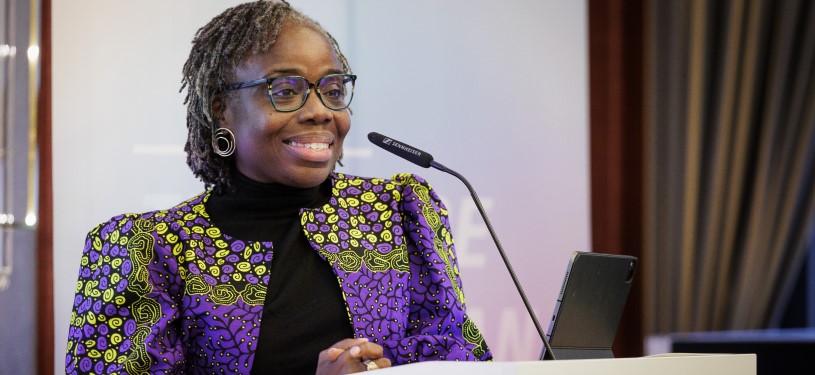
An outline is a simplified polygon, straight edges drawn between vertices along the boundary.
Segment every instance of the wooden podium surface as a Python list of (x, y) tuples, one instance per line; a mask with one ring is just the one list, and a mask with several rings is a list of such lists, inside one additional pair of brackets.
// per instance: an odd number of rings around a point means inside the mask
[(448, 362), (442, 361), (415, 363), (376, 371), (376, 375), (405, 375), (409, 374), (432, 375), (438, 374), (451, 375), (461, 374), (474, 375), (531, 375), (544, 374), (549, 375), (568, 374), (572, 375), (587, 374), (627, 375), (646, 374), (673, 375), (727, 375), (731, 374), (756, 375), (756, 354), (708, 354), (674, 353), (654, 356), (631, 358), (541, 361), (493, 362)]

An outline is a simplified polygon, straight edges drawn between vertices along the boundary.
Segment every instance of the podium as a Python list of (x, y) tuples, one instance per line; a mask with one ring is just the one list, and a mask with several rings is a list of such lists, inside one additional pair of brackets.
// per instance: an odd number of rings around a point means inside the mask
[(411, 374), (430, 375), (522, 375), (554, 375), (567, 374), (571, 375), (590, 374), (621, 375), (657, 374), (662, 375), (727, 375), (731, 374), (756, 375), (756, 354), (707, 354), (673, 353), (652, 356), (631, 358), (564, 360), (547, 361), (487, 362), (455, 362), (441, 361), (414, 363), (376, 371), (376, 375), (407, 375)]

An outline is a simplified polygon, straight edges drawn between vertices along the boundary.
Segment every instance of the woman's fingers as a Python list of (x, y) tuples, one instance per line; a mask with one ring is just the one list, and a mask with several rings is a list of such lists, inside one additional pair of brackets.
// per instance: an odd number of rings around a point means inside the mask
[(383, 357), (384, 353), (383, 347), (375, 343), (367, 342), (359, 345), (349, 350), (348, 353), (351, 358), (360, 362), (361, 366), (358, 366), (361, 371), (368, 371), (383, 368), (391, 367), (391, 361), (387, 358)]
[(382, 358), (384, 353), (382, 346), (375, 343), (369, 342), (364, 342), (349, 350), (349, 354), (354, 358), (363, 359), (373, 359), (371, 360)]
[(342, 340), (336, 343), (329, 348), (321, 352), (318, 359), (318, 374), (341, 374), (366, 371), (382, 368), (392, 367), (389, 359), (383, 357), (384, 353), (383, 347), (375, 343), (370, 342), (364, 338), (359, 339), (348, 339)]
[(331, 347), (321, 352), (318, 359), (320, 362), (325, 361), (335, 361), (345, 350), (333, 347)]
[(319, 363), (327, 361), (335, 361), (344, 353), (348, 350), (359, 345), (367, 342), (369, 340), (366, 338), (362, 338), (358, 339), (345, 339), (338, 342), (334, 344), (330, 347), (320, 352), (318, 359)]

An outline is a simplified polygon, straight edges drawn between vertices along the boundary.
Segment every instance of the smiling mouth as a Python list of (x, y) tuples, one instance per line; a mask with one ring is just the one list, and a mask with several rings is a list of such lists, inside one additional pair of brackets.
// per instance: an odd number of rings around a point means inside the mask
[(285, 143), (293, 147), (298, 147), (310, 149), (315, 150), (324, 150), (329, 149), (330, 145), (331, 144), (318, 142), (312, 143), (300, 143), (292, 141), (287, 141), (283, 143)]

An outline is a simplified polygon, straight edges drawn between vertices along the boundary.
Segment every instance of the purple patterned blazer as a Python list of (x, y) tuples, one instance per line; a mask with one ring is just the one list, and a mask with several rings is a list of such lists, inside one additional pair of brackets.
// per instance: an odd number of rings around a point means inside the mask
[[(110, 374), (180, 373), (199, 374), (234, 373), (249, 374), (258, 340), (266, 289), (269, 278), (268, 267), (274, 256), (273, 243), (240, 240), (226, 235), (210, 222), (204, 205), (211, 193), (205, 192), (171, 209), (117, 216), (91, 230), (86, 239), (74, 301), (66, 357), (67, 374), (87, 373)], [(382, 345), (393, 365), (429, 360), (491, 360), (491, 354), (477, 327), (467, 316), (446, 208), (423, 178), (408, 174), (395, 175), (393, 180), (364, 178), (332, 173), (333, 195), (324, 207), (300, 210), (301, 226), (312, 247), (331, 265), (341, 286), (354, 334)]]

